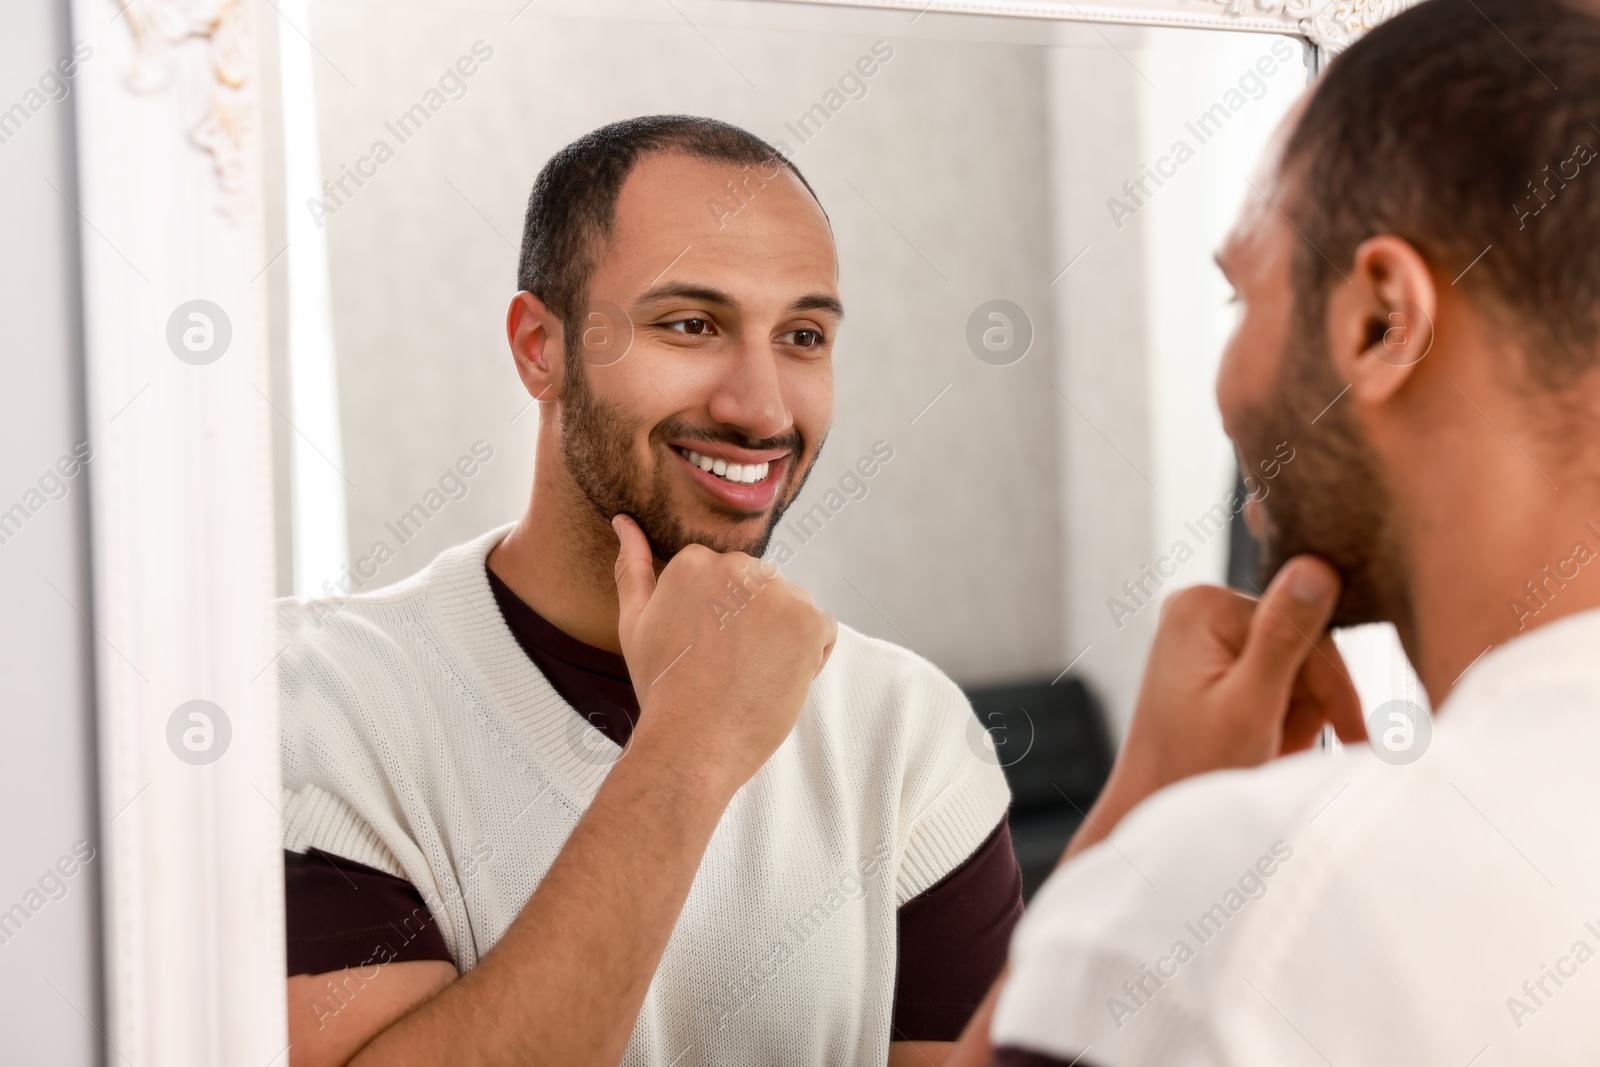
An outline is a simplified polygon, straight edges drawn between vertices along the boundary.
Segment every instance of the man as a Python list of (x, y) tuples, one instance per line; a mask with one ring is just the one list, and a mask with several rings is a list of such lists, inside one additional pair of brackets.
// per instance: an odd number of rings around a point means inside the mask
[[(1376, 29), (1336, 61), (1286, 128), (1219, 260), (1244, 307), (1217, 382), (1226, 427), (1248, 465), (1289, 439), (1298, 453), (1255, 518), (1274, 580), (1261, 603), (1210, 588), (1175, 596), (1164, 612), (1127, 746), (1088, 824), (1018, 930), (992, 1022), (986, 1008), (954, 1062), (983, 1063), (985, 1031), (1002, 1064), (1480, 1065), (1593, 1063), (1600, 1040), (1600, 795), (1595, 770), (1600, 754), (1600, 408), (1600, 20), (1593, 9), (1544, 0), (1431, 0)], [(1351, 693), (1324, 626), (1392, 621), (1439, 716), (1436, 725), (1403, 704), (1376, 709), (1372, 745), (1267, 762), (1326, 718), (1358, 736)]]
[(542, 407), (532, 499), (519, 523), (446, 553), (415, 578), (339, 605), (286, 605), (282, 682), (292, 1060), (293, 1064), (885, 1064), (941, 1059), (998, 972), (1020, 906), (1020, 876), (1003, 822), (1009, 796), (1001, 771), (966, 744), (971, 710), (959, 689), (921, 658), (836, 624), (760, 555), (816, 459), (832, 417), (831, 347), (842, 316), (828, 219), (799, 173), (759, 138), (716, 121), (667, 116), (616, 123), (578, 140), (551, 159), (533, 187), (507, 334), (521, 381)]

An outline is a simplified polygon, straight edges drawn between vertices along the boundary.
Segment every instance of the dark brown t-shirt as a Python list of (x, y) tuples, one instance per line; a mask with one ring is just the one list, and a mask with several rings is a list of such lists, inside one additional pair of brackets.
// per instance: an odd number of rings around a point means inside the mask
[[(947, 876), (899, 909), (897, 971), (892, 1022), (892, 1040), (955, 1040), (1003, 966), (1010, 935), (1022, 913), (1021, 876), (1004, 819), (970, 857)], [(314, 849), (305, 854), (285, 853), (289, 974), (320, 973), (393, 961), (453, 960), (418, 890), (401, 878)], [(538, 615), (490, 570), (487, 577), (502, 615), (523, 650), (565, 700), (610, 741), (625, 747), (640, 711), (623, 657), (578, 641)]]

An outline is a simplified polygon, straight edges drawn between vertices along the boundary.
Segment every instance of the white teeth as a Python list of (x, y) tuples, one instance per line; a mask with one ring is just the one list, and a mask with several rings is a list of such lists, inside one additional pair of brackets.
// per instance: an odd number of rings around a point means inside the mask
[(770, 462), (751, 464), (730, 464), (722, 459), (714, 459), (691, 450), (685, 450), (683, 453), (690, 463), (705, 471), (713, 473), (729, 481), (741, 484), (755, 484), (765, 479), (770, 471)]

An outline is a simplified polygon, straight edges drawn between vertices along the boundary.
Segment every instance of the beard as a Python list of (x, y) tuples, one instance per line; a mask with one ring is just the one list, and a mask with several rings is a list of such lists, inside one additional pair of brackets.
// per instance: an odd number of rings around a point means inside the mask
[(1336, 569), (1342, 580), (1342, 593), (1329, 625), (1339, 627), (1390, 621), (1406, 632), (1412, 617), (1406, 559), (1398, 529), (1393, 495), (1382, 473), (1382, 465), (1349, 405), (1334, 401), (1345, 387), (1331, 367), (1320, 308), (1308, 308), (1306, 298), (1296, 295), (1296, 310), (1270, 397), (1240, 416), (1235, 442), (1243, 469), (1249, 474), (1266, 469), (1258, 464), (1271, 458), (1281, 441), (1293, 446), (1292, 460), (1282, 463), (1274, 487), (1258, 504), (1263, 527), (1259, 579), (1262, 590), (1289, 559), (1302, 554), (1315, 555)]
[[(566, 353), (567, 374), (561, 394), (562, 414), (560, 446), (567, 469), (588, 501), (607, 524), (618, 514), (627, 514), (639, 525), (656, 557), (667, 561), (688, 544), (700, 544), (719, 552), (739, 551), (760, 559), (779, 520), (800, 491), (820, 451), (820, 444), (802, 468), (801, 459), (804, 442), (798, 431), (756, 441), (733, 432), (704, 429), (675, 414), (654, 425), (648, 434), (652, 455), (659, 457), (652, 470), (641, 467), (634, 449), (637, 432), (645, 423), (597, 397), (588, 383), (582, 351)], [(793, 459), (762, 530), (752, 538), (695, 531), (686, 524), (673, 498), (669, 440), (731, 445), (751, 449), (787, 448)]]

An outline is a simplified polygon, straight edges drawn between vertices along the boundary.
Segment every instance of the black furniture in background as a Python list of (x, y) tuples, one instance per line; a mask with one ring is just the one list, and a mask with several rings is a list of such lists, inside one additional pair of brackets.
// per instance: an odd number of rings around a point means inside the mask
[[(1080, 679), (1068, 677), (1053, 684), (1047, 680), (966, 690), (980, 725), (988, 731), (994, 744), (992, 757), (1002, 765), (1013, 794), (1010, 825), (1014, 848), (1023, 873), (1025, 899), (1030, 897), (1053, 868), (1065, 846), (1105, 783), (1114, 754), (1100, 703)], [(975, 745), (983, 742), (976, 726), (968, 737)]]
[[(1227, 582), (1230, 587), (1251, 594), (1259, 594), (1261, 546), (1255, 539), (1243, 517), (1242, 509), (1230, 519), (1229, 550), (1227, 569)], [(1236, 473), (1235, 491), (1242, 499), (1248, 493), (1241, 473)]]
[[(1010, 824), (1014, 848), (1023, 873), (1025, 898), (1030, 898), (1049, 873), (1106, 781), (1115, 753), (1101, 704), (1080, 678), (1064, 678), (1053, 684), (1049, 680), (966, 689), (980, 725), (991, 733), (994, 756), (1004, 769), (1013, 794)], [(1228, 585), (1243, 592), (1256, 594), (1261, 550), (1240, 513), (1231, 518), (1227, 572)], [(1247, 492), (1241, 473), (1236, 472), (1235, 490), (1242, 498)], [(974, 727), (974, 744), (983, 741)]]

